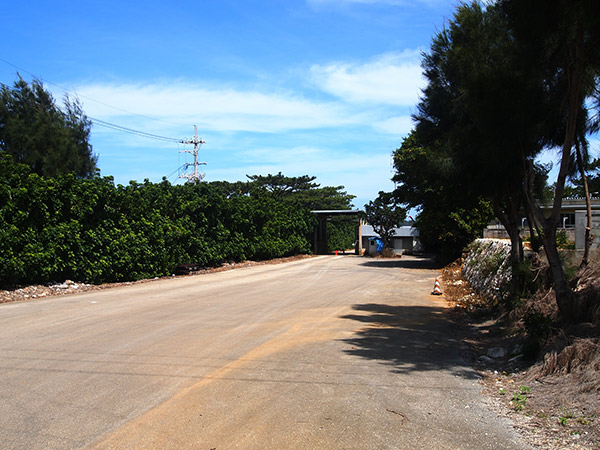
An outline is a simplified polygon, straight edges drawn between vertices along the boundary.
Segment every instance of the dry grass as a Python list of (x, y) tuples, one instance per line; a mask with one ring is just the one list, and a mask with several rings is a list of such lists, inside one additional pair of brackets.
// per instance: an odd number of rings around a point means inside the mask
[[(461, 275), (460, 261), (443, 269), (443, 286), (447, 299), (455, 306), (466, 312), (463, 316), (469, 323), (469, 334), (464, 339), (466, 354), (483, 376), (485, 390), (501, 404), (500, 413), (510, 416), (515, 426), (534, 447), (549, 449), (600, 449), (600, 271), (597, 264), (580, 273), (575, 288), (577, 303), (584, 321), (567, 324), (559, 322), (555, 295), (552, 289), (537, 293), (509, 312), (475, 294)], [(535, 338), (541, 345), (538, 358), (531, 361), (510, 354), (510, 349), (527, 344), (536, 332)], [(508, 349), (506, 357), (498, 359), (481, 359), (491, 347), (502, 347)], [(525, 400), (519, 408), (515, 407), (514, 399), (520, 394)], [(522, 394), (521, 387), (527, 388), (527, 394)]]

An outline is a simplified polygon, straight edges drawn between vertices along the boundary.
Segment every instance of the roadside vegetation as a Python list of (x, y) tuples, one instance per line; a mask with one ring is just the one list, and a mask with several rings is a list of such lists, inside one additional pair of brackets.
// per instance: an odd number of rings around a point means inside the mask
[[(270, 259), (311, 252), (312, 234), (316, 220), (310, 211), (314, 209), (349, 209), (353, 198), (341, 187), (322, 187), (310, 176), (288, 177), (283, 175), (249, 176), (247, 181), (173, 185), (164, 179), (159, 183), (131, 181), (128, 185), (116, 185), (111, 177), (100, 177), (95, 156), (89, 143), (91, 123), (76, 102), (66, 98), (62, 109), (36, 79), (29, 85), (20, 76), (13, 86), (1, 85), (0, 123), (0, 288), (68, 280), (93, 284), (136, 280), (171, 275), (179, 264), (192, 264), (199, 267), (214, 267), (226, 262)], [(352, 224), (341, 222), (331, 225), (332, 243), (341, 249), (352, 247), (356, 235)]]
[[(577, 283), (591, 263), (590, 247), (593, 240), (590, 203), (590, 197), (598, 182), (598, 161), (591, 158), (588, 139), (600, 129), (600, 5), (596, 2), (498, 0), (494, 2), (461, 4), (444, 29), (433, 37), (430, 49), (424, 53), (422, 65), (427, 83), (413, 118), (415, 127), (394, 154), (396, 189), (394, 193), (397, 203), (420, 211), (416, 221), (422, 243), (430, 250), (437, 251), (446, 263), (455, 260), (494, 217), (502, 224), (510, 239), (510, 280), (502, 307), (509, 310), (544, 289), (553, 291), (545, 299), (555, 302), (557, 325), (598, 321), (600, 299), (576, 289)], [(569, 245), (559, 231), (562, 198), (575, 193), (586, 199), (588, 206), (585, 248), (579, 264), (565, 263), (564, 250)], [(542, 163), (542, 155), (555, 155), (556, 180), (548, 180), (553, 163)], [(527, 258), (524, 235), (536, 258)], [(481, 270), (489, 270), (498, 262), (490, 259)]]
[[(231, 192), (220, 183), (172, 185), (167, 180), (157, 183), (132, 181), (127, 186), (115, 185), (111, 177), (79, 178), (72, 174), (46, 178), (32, 173), (27, 166), (15, 163), (10, 156), (0, 153), (0, 286), (5, 287), (70, 279), (86, 283), (99, 283), (136, 280), (172, 274), (177, 265), (193, 264), (203, 267), (214, 267), (226, 262), (269, 259), (311, 252), (312, 232), (316, 221), (309, 208), (293, 192), (280, 197), (252, 181), (245, 183), (246, 193)], [(354, 230), (340, 224), (334, 230), (338, 244), (354, 243)], [(339, 203), (347, 204), (352, 198), (337, 189)], [(318, 193), (318, 184), (310, 189)], [(312, 203), (319, 203), (315, 195)], [(327, 201), (332, 201), (328, 191)], [(298, 196), (306, 194), (302, 189)]]
[[(414, 128), (394, 154), (396, 189), (393, 193), (398, 204), (418, 211), (416, 222), (422, 244), (449, 264), (445, 272), (446, 295), (469, 315), (467, 319), (475, 334), (468, 338), (475, 362), (484, 371), (494, 394), (505, 401), (515, 414), (525, 415), (541, 428), (563, 430), (566, 438), (541, 443), (542, 448), (563, 448), (572, 444), (581, 448), (598, 448), (600, 437), (600, 283), (600, 268), (596, 256), (590, 251), (593, 237), (590, 197), (598, 195), (599, 161), (593, 158), (589, 140), (600, 128), (600, 3), (592, 1), (500, 0), (493, 2), (461, 3), (444, 28), (432, 38), (430, 49), (424, 53), (422, 63), (426, 84), (414, 116)], [(573, 258), (572, 245), (559, 230), (562, 198), (579, 195), (587, 202), (586, 245), (577, 258)], [(493, 218), (503, 225), (510, 239), (489, 252), (490, 242), (471, 244)]]
[(228, 198), (215, 187), (208, 184), (171, 185), (167, 180), (157, 184), (146, 182), (115, 186), (111, 177), (83, 179), (70, 175), (43, 177), (31, 173), (26, 166), (16, 164), (0, 153), (0, 254), (0, 285), (6, 286), (40, 283), (69, 279), (87, 283), (97, 283), (135, 280), (172, 274), (177, 265), (193, 263), (205, 267), (212, 267), (227, 261), (260, 260), (309, 252), (313, 219), (309, 211), (290, 202), (278, 201), (265, 191), (258, 190), (252, 195), (242, 195)]
[[(524, 259), (521, 216), (526, 216), (530, 240), (542, 243), (562, 319), (576, 320), (586, 313), (579, 308), (562, 263), (556, 239), (560, 221), (561, 203), (570, 179), (579, 179), (587, 186), (587, 169), (591, 168), (588, 137), (598, 131), (600, 106), (600, 11), (597, 2), (499, 0), (483, 4), (476, 2), (459, 6), (445, 28), (433, 37), (430, 50), (424, 54), (422, 64), (427, 83), (414, 116), (415, 128), (395, 153), (396, 181), (400, 184), (395, 194), (399, 202), (421, 210), (417, 222), (424, 243), (437, 247), (449, 261), (459, 256), (462, 250), (480, 231), (493, 215), (505, 228), (511, 240), (512, 290), (515, 296), (521, 288)], [(556, 155), (557, 177), (548, 189), (550, 165), (541, 163), (540, 156), (549, 150)], [(590, 262), (587, 250), (581, 262), (582, 269)]]

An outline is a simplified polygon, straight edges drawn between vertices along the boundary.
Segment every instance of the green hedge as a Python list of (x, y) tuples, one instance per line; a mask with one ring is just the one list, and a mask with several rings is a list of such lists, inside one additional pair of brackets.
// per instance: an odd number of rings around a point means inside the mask
[(171, 185), (167, 180), (160, 183), (133, 183), (115, 186), (112, 177), (82, 179), (69, 175), (53, 178), (46, 178), (30, 173), (28, 167), (14, 164), (10, 157), (0, 152), (0, 287), (31, 283), (43, 283), (68, 279), (92, 283), (133, 280), (171, 274), (177, 264), (194, 263), (209, 267), (223, 262), (281, 257), (310, 251), (309, 237), (314, 220), (308, 211), (288, 202), (282, 202), (265, 193), (227, 198), (209, 184)]

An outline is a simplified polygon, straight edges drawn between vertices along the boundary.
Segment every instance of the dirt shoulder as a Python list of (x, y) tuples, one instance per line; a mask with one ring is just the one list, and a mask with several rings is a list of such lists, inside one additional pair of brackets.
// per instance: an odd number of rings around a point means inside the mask
[(300, 260), (313, 257), (315, 255), (298, 255), (289, 257), (260, 261), (245, 261), (237, 263), (225, 263), (218, 267), (190, 271), (187, 275), (173, 275), (166, 277), (159, 277), (129, 282), (105, 283), (96, 285), (67, 280), (63, 282), (55, 282), (42, 285), (38, 285), (16, 286), (15, 288), (7, 290), (0, 290), (0, 303), (4, 303), (24, 301), (28, 301), (52, 296), (65, 295), (132, 285), (151, 282), (155, 280), (173, 278), (183, 276), (220, 272), (240, 268), (250, 267), (259, 265), (276, 264)]
[[(522, 320), (515, 314), (486, 314), (485, 300), (472, 291), (461, 275), (460, 266), (455, 264), (444, 269), (442, 282), (446, 299), (455, 307), (456, 320), (462, 322), (467, 333), (463, 340), (463, 355), (481, 374), (485, 393), (493, 399), (493, 406), (499, 414), (509, 418), (530, 445), (546, 449), (600, 449), (600, 342), (596, 328), (591, 323), (559, 330), (552, 330), (554, 336), (546, 341), (546, 345), (533, 360), (528, 357), (533, 351)], [(555, 300), (551, 291), (529, 302), (533, 304), (552, 305)]]

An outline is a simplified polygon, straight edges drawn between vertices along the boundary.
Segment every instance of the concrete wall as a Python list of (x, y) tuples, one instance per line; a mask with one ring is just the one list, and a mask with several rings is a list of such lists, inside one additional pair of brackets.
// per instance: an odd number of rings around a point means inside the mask
[[(498, 228), (495, 226), (493, 227), (489, 227), (484, 230), (483, 235), (483, 239), (510, 239), (509, 235), (504, 228)], [(569, 241), (575, 243), (576, 241), (576, 228), (565, 228), (559, 227), (557, 231), (565, 232)], [(528, 238), (529, 234), (529, 229), (525, 228), (526, 229), (521, 229), (520, 234), (521, 238)]]
[[(576, 226), (575, 239), (575, 245), (576, 249), (583, 249), (585, 245), (585, 228), (587, 224), (587, 214), (585, 210), (577, 210), (575, 213)], [(594, 249), (600, 249), (600, 211), (592, 211), (592, 231), (594, 238), (591, 248)]]
[[(415, 239), (411, 237), (394, 237), (394, 250), (396, 254), (400, 254), (409, 253), (413, 252), (415, 245)], [(368, 236), (362, 236), (362, 248), (365, 249), (365, 252), (371, 255), (376, 255), (376, 246), (373, 241), (370, 241)]]
[(413, 251), (413, 237), (403, 237), (401, 238), (394, 238), (394, 250), (397, 254), (410, 253)]

